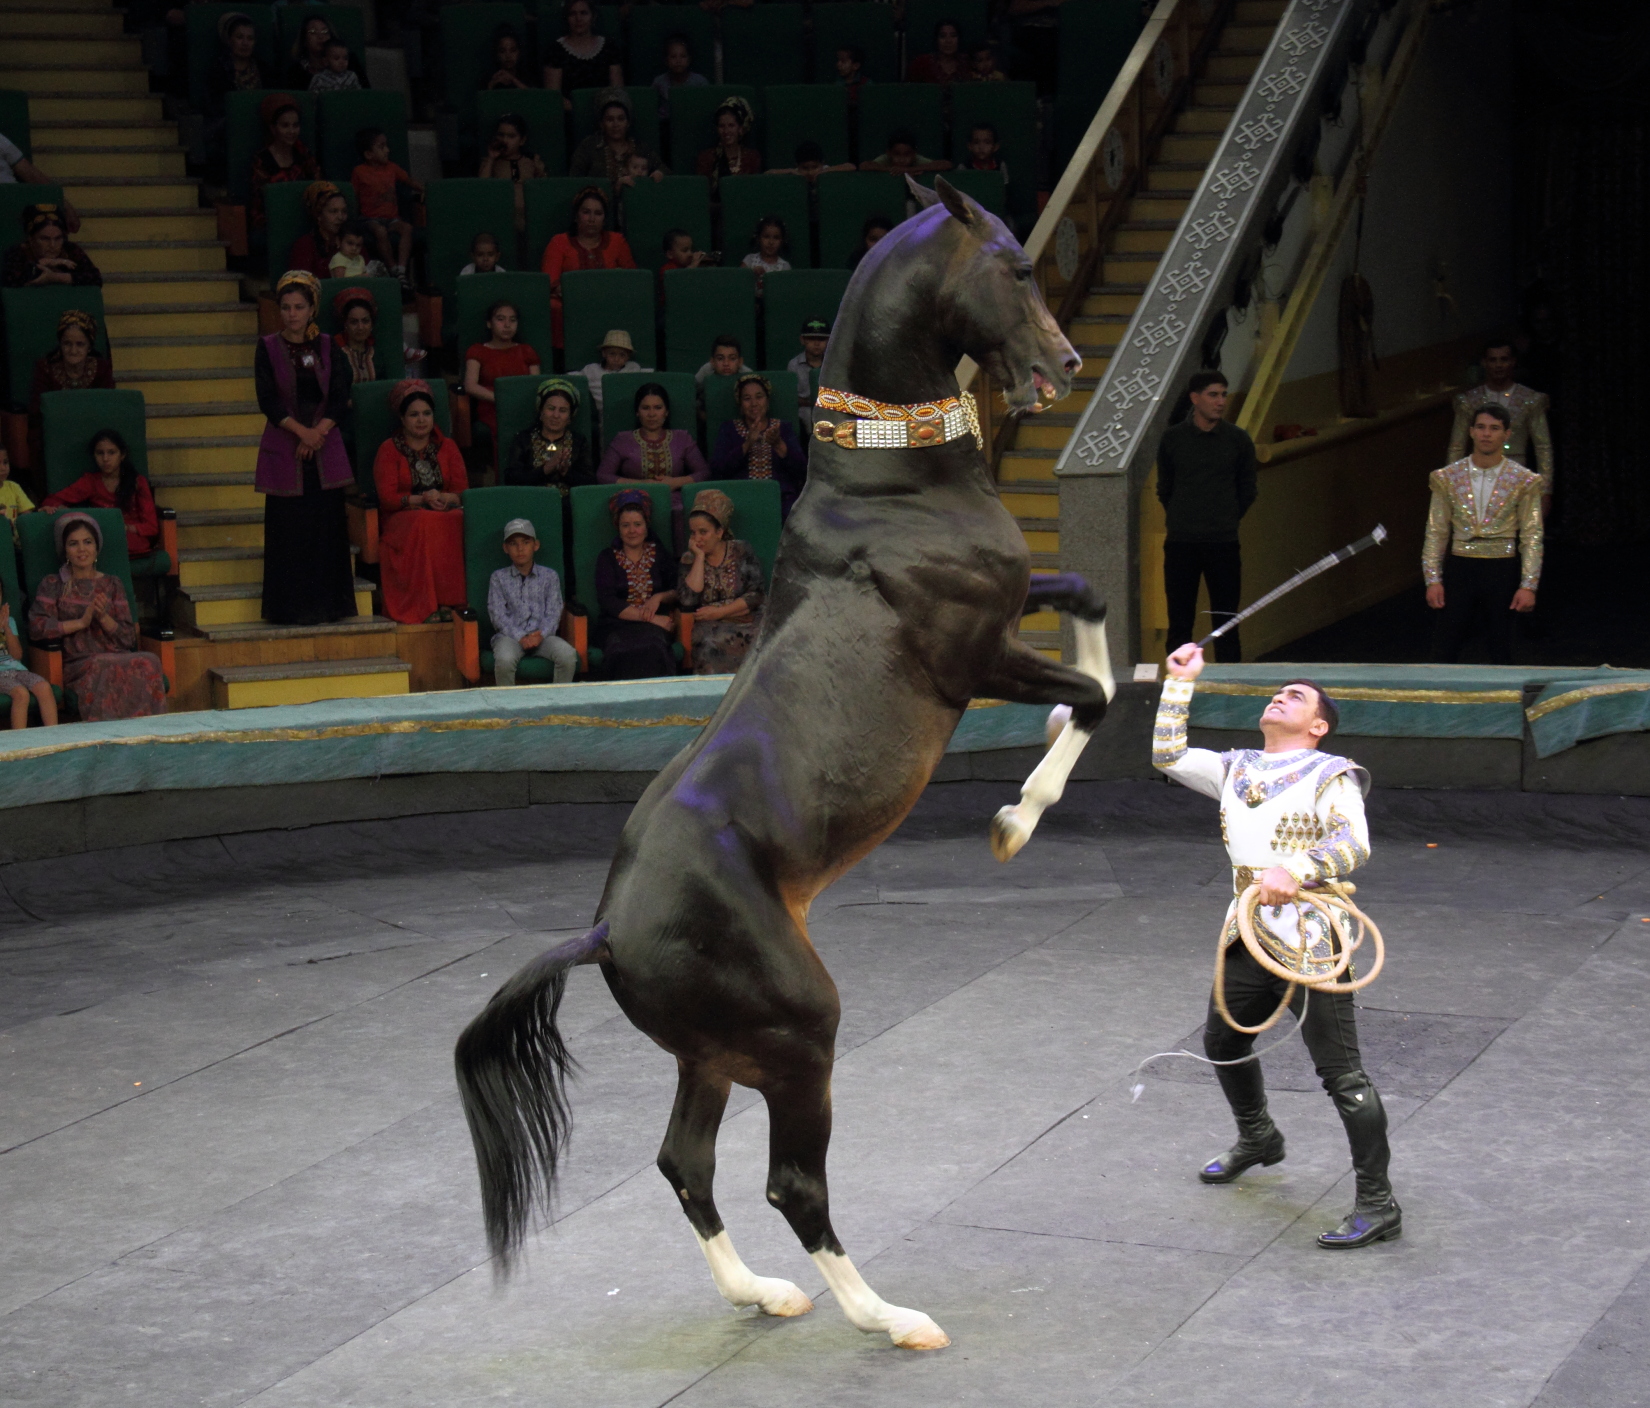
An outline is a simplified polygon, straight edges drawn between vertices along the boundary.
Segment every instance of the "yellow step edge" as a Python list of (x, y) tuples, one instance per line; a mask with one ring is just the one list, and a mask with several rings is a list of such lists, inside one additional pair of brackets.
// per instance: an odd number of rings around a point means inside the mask
[(116, 339), (131, 338), (181, 336), (193, 334), (212, 335), (243, 334), (251, 341), (257, 334), (257, 313), (251, 309), (230, 308), (208, 312), (144, 312), (138, 307), (124, 309), (111, 313), (107, 319), (109, 336)]
[(74, 205), (102, 212), (180, 207), (198, 207), (197, 187), (193, 183), (165, 181), (137, 184), (113, 184), (91, 179), (65, 182), (67, 196)]
[(107, 68), (23, 68), (10, 66), (23, 61), (11, 52), (12, 45), (0, 46), (0, 87), (32, 93), (78, 93), (144, 96), (148, 94), (148, 71)]
[(1059, 549), (1059, 535), (1057, 531), (1030, 531), (1023, 535), (1030, 551), (1037, 553), (1057, 553)]
[(145, 214), (84, 214), (79, 239), (83, 242), (133, 241), (144, 240), (215, 240), (217, 235), (216, 215), (211, 211), (190, 208), (173, 213)]
[[(187, 526), (180, 524), (177, 529), (178, 544), (181, 549), (259, 548), (264, 545), (264, 531), (262, 522), (246, 523), (191, 525)], [(255, 496), (258, 500), (257, 507), (262, 507), (262, 496)]]
[(184, 560), (178, 566), (179, 583), (184, 590), (196, 587), (219, 586), (262, 582), (263, 562), (260, 556), (246, 559), (214, 559), (203, 561)]
[(226, 254), (222, 245), (181, 245), (170, 247), (157, 243), (133, 248), (112, 248), (98, 242), (81, 240), (94, 262), (104, 274), (125, 273), (223, 272), (226, 268)]
[(79, 120), (89, 122), (116, 122), (125, 121), (149, 123), (162, 120), (164, 116), (162, 97), (145, 91), (106, 97), (30, 98), (30, 122), (65, 120)]
[(61, 149), (39, 153), (42, 165), (51, 171), (54, 179), (84, 180), (88, 178), (114, 178), (130, 176), (182, 176), (186, 175), (185, 154), (181, 149), (161, 152), (115, 150), (107, 151)]
[[(150, 381), (139, 375), (117, 375), (117, 385), (121, 388), (141, 391), (148, 405), (168, 405), (198, 403), (204, 399), (238, 402), (256, 399), (255, 382), (249, 371), (245, 378), (220, 378)], [(124, 372), (127, 364), (122, 358), (117, 364)]]
[(147, 423), (149, 438), (199, 439), (226, 436), (260, 435), (266, 423), (263, 415), (252, 413), (239, 414), (149, 417)]
[(229, 345), (210, 345), (193, 345), (141, 347), (114, 347), (113, 352), (116, 369), (123, 377), (129, 375), (135, 380), (141, 380), (143, 372), (187, 370), (220, 370), (243, 369), (250, 375), (252, 368), (252, 355), (250, 351)]
[(189, 280), (185, 279), (105, 283), (103, 287), (105, 309), (126, 311), (139, 310), (146, 304), (188, 303), (240, 305), (240, 289), (237, 280)]
[(343, 675), (229, 684), (213, 680), (213, 700), (215, 708), (232, 709), (308, 703), (333, 699), (394, 696), (409, 694), (409, 676), (405, 673), (376, 672), (358, 675)]
[[(182, 488), (155, 488), (155, 499), (160, 506), (174, 509), (179, 512), (194, 511), (263, 509), (265, 498), (248, 485), (225, 485)], [(156, 461), (163, 456), (170, 457), (174, 452), (159, 452), (151, 451), (149, 457), (151, 467), (158, 473), (162, 472)]]

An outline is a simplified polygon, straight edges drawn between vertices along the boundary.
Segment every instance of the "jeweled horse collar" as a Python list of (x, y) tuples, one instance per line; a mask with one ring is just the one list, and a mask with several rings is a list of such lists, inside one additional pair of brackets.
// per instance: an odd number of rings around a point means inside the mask
[(969, 392), (909, 405), (891, 404), (821, 386), (816, 399), (817, 410), (845, 412), (852, 418), (834, 421), (816, 419), (813, 432), (816, 439), (848, 449), (865, 448), (923, 448), (956, 442), (971, 434), (978, 448), (984, 450), (975, 398)]

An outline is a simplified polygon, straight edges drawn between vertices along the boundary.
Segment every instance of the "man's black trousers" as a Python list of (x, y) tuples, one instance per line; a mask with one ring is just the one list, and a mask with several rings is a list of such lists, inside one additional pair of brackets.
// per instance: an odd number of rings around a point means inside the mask
[(1487, 630), (1491, 662), (1497, 664), (1512, 664), (1517, 615), (1510, 607), (1522, 579), (1519, 557), (1483, 559), (1451, 555), (1445, 556), (1443, 572), (1445, 603), (1437, 615), (1432, 659), (1434, 663), (1453, 663), (1483, 618)]
[[(1238, 611), (1241, 586), (1241, 564), (1239, 543), (1204, 543), (1166, 542), (1164, 546), (1164, 568), (1168, 615), (1168, 651), (1203, 637)], [(1217, 661), (1228, 663), (1241, 662), (1240, 630), (1233, 630), (1214, 643)], [(1207, 622), (1197, 622), (1195, 614), (1200, 579), (1207, 581), (1211, 615)]]
[[(1362, 1070), (1352, 993), (1310, 993), (1301, 1034), (1319, 1077), (1327, 1088), (1338, 1077)], [(1239, 940), (1227, 947), (1224, 983), (1226, 1004), (1235, 1021), (1245, 1026), (1257, 1026), (1276, 1010), (1288, 984), (1262, 969)], [(1233, 1030), (1219, 1013), (1211, 995), (1204, 1037), (1205, 1054), (1214, 1061), (1238, 1060), (1252, 1052), (1257, 1037)], [(1258, 1064), (1236, 1069), (1258, 1084)], [(1304, 990), (1297, 988), (1290, 1011), (1298, 1017)], [(1285, 1017), (1274, 1031), (1287, 1031)], [(1224, 1077), (1231, 1067), (1217, 1072)]]

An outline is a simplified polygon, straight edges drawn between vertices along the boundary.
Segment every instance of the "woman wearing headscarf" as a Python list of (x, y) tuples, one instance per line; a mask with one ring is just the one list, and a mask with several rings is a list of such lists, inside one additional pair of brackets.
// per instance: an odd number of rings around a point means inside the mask
[(265, 194), (267, 186), (292, 182), (312, 182), (318, 180), (321, 174), (316, 159), (300, 139), (301, 119), (297, 103), (289, 93), (270, 93), (260, 104), (259, 112), (267, 138), (266, 144), (255, 153), (252, 161), (250, 191), (251, 220), (255, 227), (262, 228), (268, 224)]
[(674, 598), (675, 566), (651, 528), (652, 501), (646, 490), (634, 489), (618, 492), (607, 504), (616, 532), (608, 548), (598, 555), (594, 571), (594, 589), (599, 609), (594, 631), (603, 654), (599, 677), (609, 680), (653, 678), (677, 673), (672, 644), (673, 622), (668, 612)]
[(278, 280), (275, 293), (282, 329), (259, 340), (255, 353), (254, 375), (259, 407), (267, 419), (257, 457), (255, 488), (266, 496), (262, 616), (267, 622), (284, 625), (319, 625), (356, 614), (344, 492), (353, 477), (338, 424), (349, 406), (351, 384), (349, 362), (319, 330), (314, 319), (319, 300), (319, 281), (306, 270), (289, 270)]
[(503, 455), (501, 483), (513, 486), (553, 487), (559, 490), (562, 506), (563, 537), (565, 552), (571, 552), (571, 488), (596, 483), (595, 465), (588, 442), (572, 427), (582, 397), (573, 381), (560, 376), (543, 379), (536, 389), (534, 422), (517, 433)]
[(221, 159), (225, 138), (227, 96), (230, 92), (264, 90), (272, 87), (271, 75), (256, 56), (257, 33), (254, 21), (242, 11), (229, 11), (220, 16), (216, 26), (219, 48), (208, 70), (205, 135), (208, 148)]
[(590, 186), (579, 191), (572, 202), (568, 230), (551, 238), (542, 257), (541, 270), (551, 278), (553, 342), (558, 349), (564, 345), (561, 278), (564, 272), (638, 267), (624, 236), (608, 228), (610, 220), (610, 205), (608, 195), (598, 187)]
[(762, 169), (760, 152), (742, 145), (754, 122), (754, 113), (750, 103), (742, 97), (734, 96), (729, 98), (716, 109), (713, 116), (717, 144), (700, 152), (697, 161), (697, 174), (709, 178), (713, 200), (717, 195), (722, 176), (760, 174)]
[(102, 284), (102, 275), (82, 247), (68, 239), (65, 208), (53, 203), (40, 203), (25, 207), (20, 214), (23, 237), (19, 243), (7, 248), (0, 262), (0, 285), (7, 288), (44, 287), (55, 285), (98, 286)]
[(770, 416), (772, 386), (768, 379), (757, 372), (740, 374), (734, 386), (739, 416), (722, 423), (710, 457), (711, 476), (718, 479), (771, 479), (780, 484), (782, 514), (787, 516), (805, 481), (806, 467), (801, 445), (790, 422)]
[(28, 415), (32, 462), (42, 464), (42, 396), (48, 392), (82, 389), (113, 389), (115, 384), (109, 358), (96, 353), (98, 327), (95, 317), (81, 310), (71, 309), (60, 315), (57, 326), (57, 347), (35, 362), (28, 397)]
[[(284, 74), (283, 87), (309, 91), (313, 77), (326, 70), (326, 50), (330, 44), (344, 42), (325, 18), (315, 15), (306, 18), (292, 47)], [(358, 87), (369, 88), (366, 75), (352, 50), (348, 67), (356, 76)]]
[(153, 653), (137, 651), (138, 632), (120, 578), (99, 572), (96, 561), (103, 546), (102, 529), (91, 515), (73, 511), (61, 514), (52, 525), (61, 566), (35, 586), (27, 631), (32, 640), (61, 642), (64, 688), (73, 693), (79, 718), (88, 723), (165, 713), (165, 686), (160, 661)]
[(662, 383), (652, 382), (639, 385), (634, 397), (635, 430), (619, 432), (610, 443), (597, 471), (598, 483), (664, 483), (670, 486), (673, 512), (673, 530), (676, 542), (682, 541), (683, 534), (681, 489), (688, 483), (710, 478), (710, 472), (691, 431), (670, 428), (668, 424), (671, 408), (668, 391)]
[(602, 97), (598, 112), (598, 130), (582, 140), (573, 152), (569, 165), (569, 175), (574, 177), (605, 178), (618, 190), (621, 182), (628, 182), (628, 162), (632, 155), (640, 154), (647, 160), (649, 177), (660, 182), (667, 173), (657, 153), (641, 146), (635, 138), (633, 126), (634, 117), (632, 99), (622, 88)]
[(427, 381), (407, 378), (390, 391), (389, 404), (398, 428), (379, 448), (374, 465), (374, 480), (379, 502), (381, 581), (385, 613), (397, 622), (412, 624), (443, 619), (443, 608), (462, 607), (467, 599), (464, 567), (462, 494), (469, 485), (461, 451), (455, 442), (442, 434), (435, 422), (434, 399)]
[(352, 382), (374, 381), (378, 379), (376, 360), (375, 327), (377, 312), (376, 299), (369, 289), (352, 285), (337, 293), (332, 300), (333, 321), (339, 330), (333, 334), (333, 342), (348, 361)]
[(687, 519), (689, 549), (682, 559), (676, 601), (683, 611), (693, 612), (693, 673), (700, 674), (732, 673), (738, 668), (756, 636), (764, 595), (762, 566), (749, 545), (732, 537), (733, 502), (724, 492), (710, 488), (699, 490)]
[(338, 250), (340, 236), (349, 217), (348, 203), (337, 184), (322, 180), (311, 183), (304, 192), (303, 203), (311, 228), (294, 240), (286, 258), (289, 268), (307, 270), (319, 280), (329, 276), (328, 262)]

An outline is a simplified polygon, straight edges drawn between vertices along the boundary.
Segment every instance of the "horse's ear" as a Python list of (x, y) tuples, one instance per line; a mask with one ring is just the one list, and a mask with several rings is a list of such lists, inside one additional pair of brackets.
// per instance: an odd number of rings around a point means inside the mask
[(908, 174), (906, 180), (909, 191), (920, 209), (925, 209), (933, 206), (940, 200), (935, 191), (923, 186)]
[(940, 176), (936, 176), (934, 191), (938, 200), (943, 203), (950, 214), (964, 224), (972, 227), (983, 225), (986, 212), (971, 198)]

